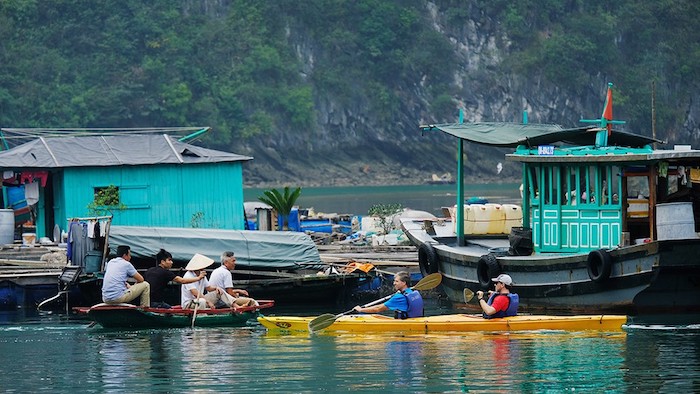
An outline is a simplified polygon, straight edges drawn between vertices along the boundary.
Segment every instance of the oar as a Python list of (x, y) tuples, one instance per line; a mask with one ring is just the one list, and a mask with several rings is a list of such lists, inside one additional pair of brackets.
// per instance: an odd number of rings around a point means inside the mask
[(469, 303), (473, 298), (474, 296), (474, 292), (468, 288), (465, 288), (463, 292), (464, 298), (465, 303)]
[[(340, 317), (352, 313), (354, 309), (335, 315), (331, 314), (324, 314), (312, 319), (308, 324), (309, 332), (316, 332), (325, 329), (331, 325)], [(420, 291), (433, 289), (438, 286), (442, 280), (442, 275), (439, 273), (434, 273), (424, 277), (415, 285), (411, 289)], [(362, 306), (363, 308), (383, 303), (393, 296), (394, 294), (390, 295)]]
[(202, 288), (203, 282), (199, 284), (198, 288), (198, 292), (196, 300), (197, 302), (193, 313), (192, 320), (191, 328), (193, 329), (195, 325), (195, 321), (199, 307), (200, 303), (199, 301), (199, 297), (202, 296)]

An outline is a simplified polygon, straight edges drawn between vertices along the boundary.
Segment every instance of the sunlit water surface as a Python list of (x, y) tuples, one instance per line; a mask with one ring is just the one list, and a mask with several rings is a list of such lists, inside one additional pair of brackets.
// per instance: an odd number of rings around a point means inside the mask
[[(700, 324), (691, 316), (686, 324), (631, 324), (625, 331), (609, 333), (588, 332), (472, 333), (444, 335), (289, 335), (268, 333), (256, 321), (238, 329), (184, 329), (125, 331), (88, 328), (88, 322), (58, 314), (26, 315), (19, 311), (0, 315), (0, 360), (4, 368), (0, 378), (0, 389), (5, 392), (272, 392), (355, 391), (426, 392), (700, 392)], [(428, 300), (429, 314), (453, 312)], [(270, 310), (270, 314), (306, 314), (298, 309)]]

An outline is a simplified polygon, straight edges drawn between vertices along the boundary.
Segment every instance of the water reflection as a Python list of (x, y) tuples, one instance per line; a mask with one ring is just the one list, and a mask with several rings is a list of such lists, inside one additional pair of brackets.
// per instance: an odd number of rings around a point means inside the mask
[(241, 329), (185, 329), (130, 331), (107, 331), (53, 320), (46, 324), (29, 323), (0, 326), (0, 362), (18, 367), (5, 369), (0, 376), (0, 388), (10, 392), (33, 392), (47, 390), (54, 392), (154, 392), (213, 391), (236, 392), (263, 391), (301, 392), (316, 391), (383, 391), (424, 392), (489, 391), (544, 392), (548, 391), (611, 392), (698, 392), (700, 354), (700, 329), (665, 329), (658, 327), (615, 333), (575, 333), (553, 332), (518, 333), (475, 333), (444, 335), (360, 335), (356, 334), (272, 335), (255, 325)]

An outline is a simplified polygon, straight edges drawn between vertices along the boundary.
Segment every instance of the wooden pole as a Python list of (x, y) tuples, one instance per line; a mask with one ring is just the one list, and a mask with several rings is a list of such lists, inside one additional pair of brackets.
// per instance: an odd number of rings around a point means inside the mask
[[(651, 107), (652, 121), (652, 138), (656, 139), (656, 123), (655, 102), (655, 81), (652, 81)], [(656, 144), (655, 141), (652, 145), (653, 149), (656, 149)]]

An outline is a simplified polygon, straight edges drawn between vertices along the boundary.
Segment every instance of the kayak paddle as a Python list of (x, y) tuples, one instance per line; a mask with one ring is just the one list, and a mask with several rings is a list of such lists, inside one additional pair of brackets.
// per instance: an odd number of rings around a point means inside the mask
[[(309, 332), (316, 332), (325, 329), (331, 325), (340, 317), (352, 313), (354, 309), (335, 315), (331, 314), (324, 314), (312, 319), (308, 324)], [(442, 279), (442, 275), (439, 273), (434, 273), (424, 277), (414, 286), (411, 289), (420, 291), (433, 289), (441, 283)], [(393, 296), (395, 294), (392, 294), (381, 299), (369, 303), (362, 306), (363, 308), (383, 303)]]
[(463, 292), (465, 304), (466, 302), (467, 304), (472, 300), (474, 296), (474, 292), (468, 288), (465, 288)]

